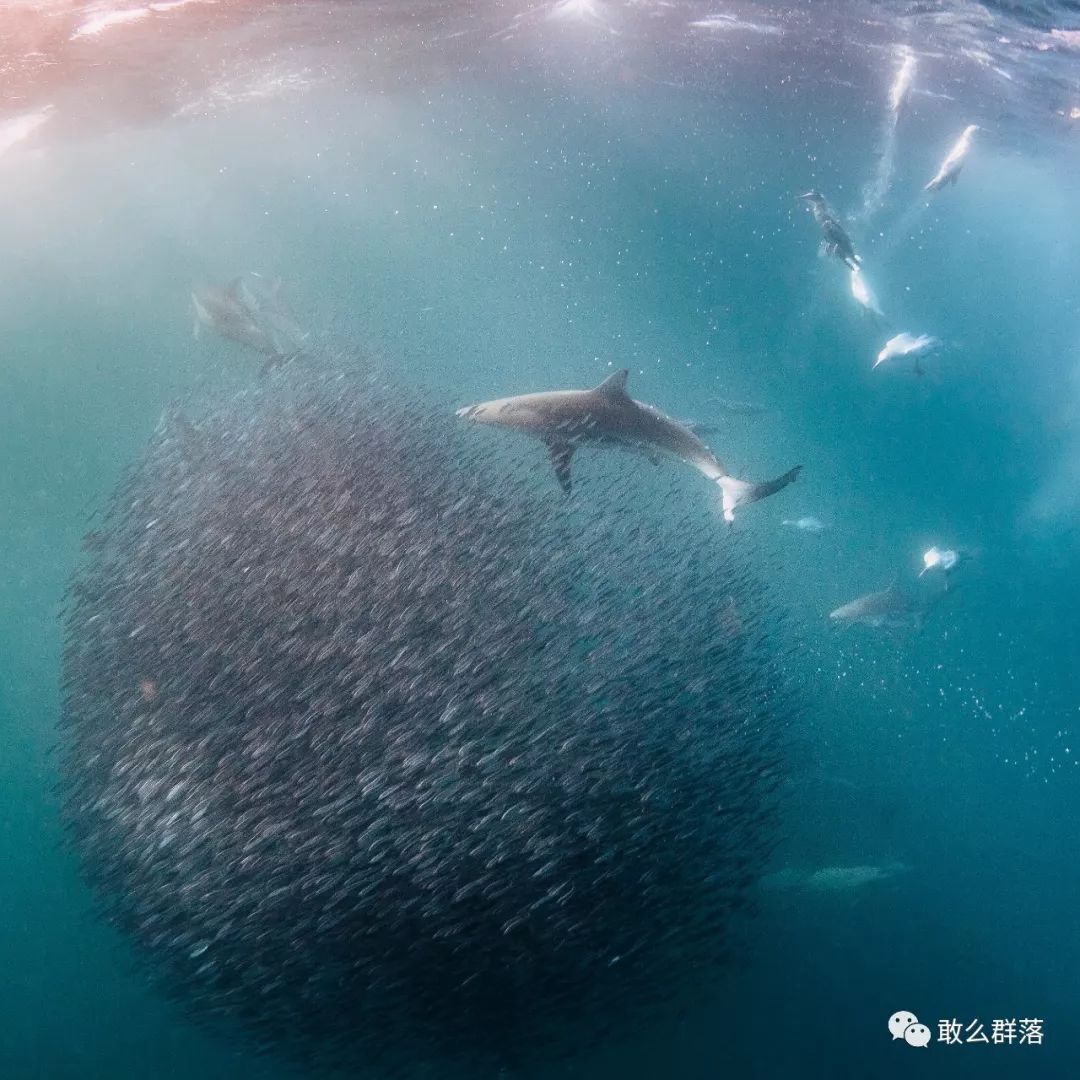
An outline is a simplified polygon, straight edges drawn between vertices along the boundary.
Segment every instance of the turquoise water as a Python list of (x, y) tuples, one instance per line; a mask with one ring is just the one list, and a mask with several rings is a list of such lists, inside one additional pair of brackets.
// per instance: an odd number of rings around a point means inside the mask
[[(457, 13), (434, 7), (167, 11), (70, 40), (81, 22), (12, 37), (9, 60), (46, 39), (54, 66), (9, 65), (18, 116), (53, 105), (41, 127), (0, 155), (2, 249), (0, 405), (4, 638), (0, 656), (0, 907), (8, 975), (0, 989), (0, 1068), (12, 1077), (294, 1076), (230, 1031), (206, 1033), (149, 981), (124, 937), (102, 924), (65, 838), (57, 752), (63, 642), (62, 605), (90, 519), (142, 451), (171, 400), (231, 396), (259, 378), (260, 359), (191, 325), (190, 288), (252, 272), (283, 279), (283, 302), (316, 342), (360, 343), (400, 377), (453, 408), (541, 388), (586, 387), (627, 366), (633, 395), (673, 415), (722, 425), (709, 442), (737, 475), (764, 479), (802, 462), (798, 484), (716, 527), (716, 543), (753, 553), (788, 613), (799, 648), (785, 664), (804, 706), (786, 746), (778, 845), (724, 970), (704, 974), (677, 1022), (602, 1039), (553, 1066), (525, 1047), (506, 1075), (550, 1076), (1070, 1076), (1079, 1066), (1075, 831), (1078, 806), (1080, 471), (1080, 142), (1067, 110), (1080, 102), (1075, 40), (1049, 32), (1079, 25), (1065, 8), (1023, 24), (1005, 12), (957, 7), (947, 19), (898, 6), (739, 10), (737, 25), (699, 6), (597, 3), (517, 11), (506, 4)], [(828, 613), (854, 597), (914, 578), (931, 543), (972, 552), (920, 629), (831, 625)], [(841, 263), (819, 256), (817, 229), (796, 195), (817, 187), (846, 221), (892, 329), (885, 332), (856, 307)], [(1044, 1045), (940, 1045), (939, 1019), (1043, 1018)], [(943, 339), (923, 378), (871, 363), (887, 336), (902, 329)], [(956, 186), (926, 197), (919, 191), (967, 123), (982, 127)], [(917, 56), (912, 93), (890, 128), (887, 97), (902, 43)], [(899, 1009), (914, 1011), (936, 1037), (924, 1051), (891, 1039), (885, 1022)], [(878, 209), (863, 199), (890, 152), (895, 165)], [(683, 468), (684, 498), (714, 498), (703, 479)], [(716, 398), (761, 404), (760, 416), (725, 415)], [(806, 514), (830, 526), (817, 535), (781, 523)], [(585, 499), (596, 457), (574, 461)], [(624, 458), (652, 492), (647, 461)]]

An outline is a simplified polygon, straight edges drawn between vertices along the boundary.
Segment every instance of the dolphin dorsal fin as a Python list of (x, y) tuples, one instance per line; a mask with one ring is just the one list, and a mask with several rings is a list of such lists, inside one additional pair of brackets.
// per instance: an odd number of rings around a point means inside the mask
[(594, 389), (594, 393), (608, 397), (618, 398), (627, 397), (627, 384), (629, 373), (628, 369), (620, 369), (605, 379)]

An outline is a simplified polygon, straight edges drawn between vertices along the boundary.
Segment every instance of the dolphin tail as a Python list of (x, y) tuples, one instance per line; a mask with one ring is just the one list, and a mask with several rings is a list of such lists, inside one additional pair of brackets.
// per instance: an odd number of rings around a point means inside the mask
[(734, 511), (739, 506), (755, 502), (772, 495), (792, 483), (797, 477), (803, 466), (799, 465), (780, 476), (774, 479), (760, 483), (755, 483), (738, 479), (728, 475), (721, 476), (716, 481), (722, 490), (722, 500), (724, 519), (730, 523), (734, 521)]

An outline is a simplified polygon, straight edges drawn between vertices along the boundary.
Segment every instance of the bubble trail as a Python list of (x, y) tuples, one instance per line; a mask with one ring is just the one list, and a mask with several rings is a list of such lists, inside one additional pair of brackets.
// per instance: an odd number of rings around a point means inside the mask
[(852, 216), (853, 223), (866, 226), (881, 209), (889, 192), (895, 170), (896, 138), (900, 115), (909, 96), (916, 66), (916, 58), (905, 45), (898, 50), (901, 61), (889, 93), (889, 106), (883, 122), (874, 174), (864, 188), (862, 205)]

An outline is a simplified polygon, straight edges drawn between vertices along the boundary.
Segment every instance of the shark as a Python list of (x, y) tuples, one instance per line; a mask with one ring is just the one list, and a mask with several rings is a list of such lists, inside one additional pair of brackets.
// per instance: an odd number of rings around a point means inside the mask
[(667, 455), (687, 463), (721, 488), (723, 516), (731, 524), (736, 508), (771, 496), (794, 481), (802, 468), (798, 465), (772, 480), (756, 483), (734, 477), (708, 447), (688, 427), (650, 405), (632, 399), (627, 390), (629, 372), (625, 369), (615, 372), (593, 389), (548, 391), (504, 398), (460, 408), (455, 415), (472, 422), (511, 429), (533, 436), (546, 443), (559, 484), (567, 495), (572, 490), (571, 463), (575, 450), (586, 444), (636, 449), (652, 456)]
[(311, 334), (300, 327), (282, 305), (281, 294), (284, 279), (277, 277), (267, 283), (261, 274), (253, 271), (250, 276), (259, 281), (254, 294), (245, 288), (245, 292), (252, 300), (252, 309), (282, 355), (301, 350), (308, 345)]
[(191, 294), (194, 311), (194, 335), (197, 339), (205, 326), (224, 338), (243, 345), (266, 357), (263, 369), (264, 375), (279, 365), (302, 356), (304, 347), (309, 337), (284, 311), (279, 300), (280, 278), (268, 286), (261, 281), (261, 276), (253, 272), (251, 276), (260, 280), (257, 292), (253, 292), (241, 275), (222, 287), (195, 287)]
[(195, 287), (191, 295), (195, 318), (193, 329), (194, 336), (198, 338), (203, 327), (211, 329), (222, 337), (248, 347), (268, 357), (275, 357), (281, 352), (273, 338), (260, 321), (257, 301), (245, 285), (242, 277), (237, 277), (223, 287)]
[(861, 596), (831, 611), (828, 619), (839, 624), (862, 624), (878, 629), (883, 628), (896, 629), (905, 628), (913, 625), (917, 628), (921, 627), (922, 614), (909, 594), (897, 585), (893, 585), (888, 588)]
[(764, 876), (759, 882), (762, 887), (769, 890), (797, 890), (823, 893), (850, 892), (887, 881), (909, 871), (910, 867), (901, 861), (874, 865), (831, 866), (812, 871), (786, 868)]
[(926, 184), (923, 190), (931, 192), (939, 190), (949, 184), (955, 185), (970, 148), (974, 133), (979, 129), (978, 125), (968, 125), (943, 161), (934, 177)]

